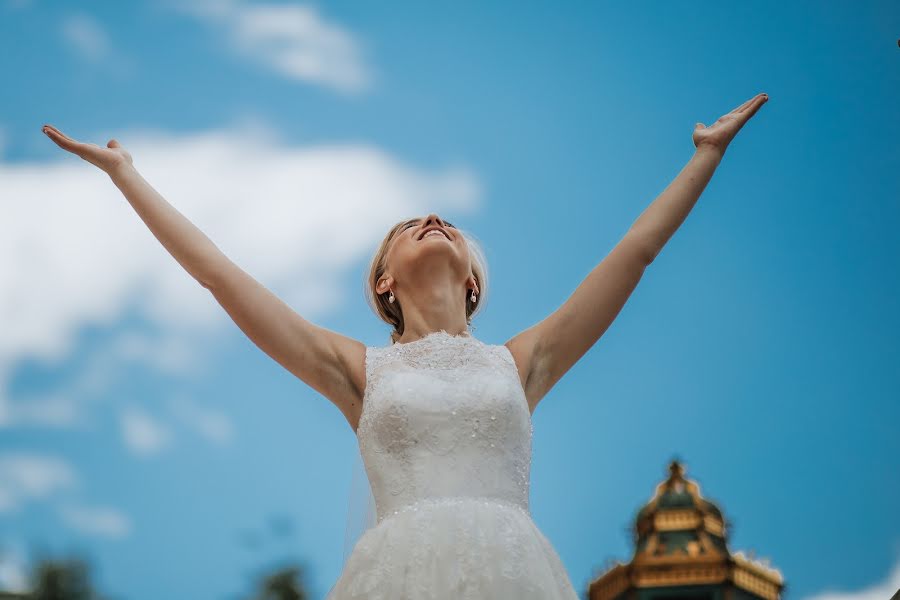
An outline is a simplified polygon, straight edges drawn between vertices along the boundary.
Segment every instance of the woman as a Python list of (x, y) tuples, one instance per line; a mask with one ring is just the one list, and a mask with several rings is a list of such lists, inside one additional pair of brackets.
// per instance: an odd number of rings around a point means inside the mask
[(690, 212), (736, 134), (769, 98), (759, 93), (707, 127), (698, 122), (693, 131), (694, 155), (675, 179), (640, 216), (617, 245), (584, 280), (564, 304), (546, 318), (500, 345), (488, 345), (471, 336), (469, 325), (487, 282), (478, 250), (461, 231), (435, 214), (398, 223), (388, 233), (372, 262), (368, 292), (380, 317), (393, 326), (392, 345), (374, 348), (306, 321), (230, 260), (209, 239), (153, 189), (133, 167), (131, 155), (114, 139), (105, 148), (73, 140), (47, 124), (43, 130), (54, 142), (107, 172), (158, 240), (191, 275), (212, 294), (248, 337), (280, 364), (335, 404), (355, 431), (376, 504), (377, 523), (359, 539), (328, 599), (464, 598), (577, 599), (577, 595), (553, 547), (532, 522), (528, 505), (533, 410), (558, 380), (588, 351), (615, 319), (645, 270)]

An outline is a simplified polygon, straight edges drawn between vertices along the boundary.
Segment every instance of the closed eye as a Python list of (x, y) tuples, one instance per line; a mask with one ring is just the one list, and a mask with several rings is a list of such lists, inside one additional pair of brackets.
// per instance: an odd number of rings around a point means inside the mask
[[(413, 220), (415, 221), (411, 221), (404, 226), (404, 230), (408, 229), (408, 228), (418, 224), (420, 220)], [(455, 226), (451, 223), (447, 221), (444, 221), (444, 225), (447, 227), (451, 228), (455, 228)]]

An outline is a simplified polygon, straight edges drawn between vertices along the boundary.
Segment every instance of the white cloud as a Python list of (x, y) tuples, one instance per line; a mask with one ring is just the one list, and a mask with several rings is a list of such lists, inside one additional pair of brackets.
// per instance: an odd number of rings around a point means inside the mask
[(86, 406), (99, 400), (112, 384), (127, 367), (135, 365), (151, 368), (156, 372), (173, 375), (183, 375), (200, 372), (208, 367), (202, 360), (203, 356), (182, 337), (162, 335), (153, 337), (126, 330), (115, 331), (108, 342), (81, 353), (81, 366), (66, 383), (64, 389), (32, 394), (12, 402), (3, 403), (0, 389), (0, 426), (13, 424), (17, 426), (56, 427), (69, 429), (84, 428), (90, 425), (85, 410)]
[(136, 454), (146, 456), (156, 454), (168, 447), (171, 442), (171, 434), (168, 428), (145, 412), (134, 407), (130, 407), (120, 412), (120, 429), (126, 446)]
[(93, 62), (98, 62), (107, 58), (111, 52), (111, 46), (106, 32), (95, 19), (83, 14), (69, 16), (63, 20), (61, 29), (64, 39), (83, 57)]
[[(56, 457), (22, 452), (8, 452), (0, 455), (0, 516), (20, 510), (26, 503), (34, 501), (46, 501), (55, 507), (62, 520), (73, 529), (89, 534), (113, 537), (121, 537), (130, 533), (131, 525), (129, 519), (117, 509), (105, 507), (75, 506), (64, 499), (80, 485), (74, 469), (65, 461)], [(16, 580), (19, 572), (14, 561), (0, 560), (0, 584), (10, 579)]]
[[(110, 385), (115, 378), (118, 371), (125, 366), (127, 358), (141, 364), (154, 362), (143, 356), (135, 358), (128, 351), (127, 332), (121, 332), (106, 345), (101, 345), (82, 355), (80, 368), (76, 370), (73, 377), (67, 381), (63, 389), (33, 394), (20, 398), (14, 403), (3, 403), (3, 391), (0, 387), (0, 427), (5, 423), (20, 426), (57, 427), (70, 429), (87, 427), (90, 423), (86, 420), (85, 407), (100, 396)], [(3, 379), (3, 372), (0, 368), (0, 383)]]
[(76, 483), (76, 476), (68, 463), (53, 457), (24, 453), (7, 453), (0, 456), (0, 513), (18, 510), (27, 500), (44, 499), (60, 491), (73, 487)]
[(105, 364), (116, 362), (148, 365), (158, 372), (174, 375), (182, 375), (198, 372), (207, 368), (202, 355), (197, 353), (195, 348), (186, 338), (179, 336), (161, 336), (154, 338), (132, 331), (120, 331), (110, 345), (107, 355), (102, 358)]
[(86, 14), (73, 14), (64, 18), (61, 22), (61, 37), (78, 56), (89, 63), (106, 66), (121, 74), (127, 74), (131, 72), (128, 61), (121, 52), (114, 49), (107, 32), (100, 22)]
[(93, 507), (65, 505), (60, 508), (60, 514), (65, 522), (72, 528), (83, 533), (113, 538), (120, 538), (128, 535), (131, 531), (132, 527), (130, 519), (117, 509), (109, 507)]
[(207, 440), (220, 445), (228, 444), (232, 439), (234, 434), (233, 423), (227, 415), (217, 410), (201, 406), (189, 398), (182, 396), (170, 402), (171, 409), (175, 416), (184, 424)]
[[(27, 398), (6, 406), (6, 422), (14, 422), (18, 425), (34, 425), (65, 428), (73, 428), (81, 424), (81, 408), (76, 398), (70, 393), (53, 391), (46, 394)], [(5, 420), (0, 417), (0, 425)], [(4, 408), (0, 404), (0, 409)]]
[(897, 560), (891, 571), (883, 581), (871, 585), (862, 589), (853, 591), (837, 591), (829, 590), (806, 598), (805, 600), (887, 600), (895, 595), (900, 589), (900, 560)]
[[(15, 198), (15, 202), (0, 202), (0, 393), (0, 426), (42, 425), (75, 426), (127, 366), (139, 365), (156, 373), (184, 376), (208, 368), (216, 342), (237, 329), (213, 296), (179, 266), (156, 239), (106, 174), (79, 158), (60, 149), (56, 161), (41, 163), (0, 164), (0, 198)], [(295, 147), (279, 141), (276, 132), (256, 124), (192, 134), (170, 134), (153, 131), (127, 131), (88, 137), (59, 125), (71, 136), (103, 145), (114, 136), (132, 153), (138, 170), (165, 198), (209, 236), (223, 252), (307, 319), (338, 310), (347, 294), (360, 295), (359, 285), (344, 290), (345, 271), (365, 263), (388, 227), (401, 218), (436, 210), (459, 214), (476, 210), (481, 192), (477, 178), (464, 166), (425, 172), (365, 143), (337, 143)], [(72, 358), (80, 331), (87, 327), (109, 329), (108, 339), (80, 353), (76, 375), (57, 391), (35, 397), (11, 398), (9, 386), (14, 367), (24, 358), (57, 364)], [(227, 437), (221, 418), (204, 427), (208, 437)], [(142, 324), (136, 332), (120, 328), (126, 314)]]
[(360, 92), (369, 86), (373, 76), (362, 60), (361, 42), (339, 26), (324, 20), (313, 5), (281, 4), (253, 4), (232, 0), (204, 0), (192, 2), (171, 2), (171, 8), (187, 13), (223, 30), (233, 51), (259, 63), (289, 79), (303, 80), (330, 87), (345, 93)]
[(8, 592), (24, 592), (28, 591), (28, 570), (27, 561), (24, 552), (20, 549), (16, 547), (7, 546), (0, 549), (0, 590)]

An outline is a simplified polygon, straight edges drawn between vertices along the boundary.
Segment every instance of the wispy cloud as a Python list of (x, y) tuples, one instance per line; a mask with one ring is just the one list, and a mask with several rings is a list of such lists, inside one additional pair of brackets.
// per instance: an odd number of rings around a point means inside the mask
[(830, 590), (812, 596), (808, 596), (805, 600), (887, 600), (893, 597), (900, 589), (900, 559), (898, 559), (889, 573), (884, 580), (861, 589), (853, 591), (836, 591)]
[(113, 537), (127, 536), (131, 528), (129, 519), (117, 509), (110, 507), (95, 507), (72, 503), (71, 493), (77, 489), (80, 483), (75, 471), (69, 463), (59, 457), (23, 452), (8, 452), (0, 455), (0, 517), (19, 511), (29, 502), (43, 501), (54, 507), (61, 519), (70, 527), (83, 533)]
[(358, 93), (369, 87), (373, 78), (370, 68), (363, 64), (362, 43), (353, 35), (336, 24), (326, 21), (313, 5), (283, 4), (254, 4), (231, 0), (204, 0), (195, 2), (171, 2), (172, 8), (198, 18), (222, 30), (231, 49), (237, 54), (259, 63), (286, 78), (306, 81), (330, 87), (345, 93)]
[(94, 18), (82, 14), (76, 14), (63, 19), (61, 28), (64, 39), (83, 57), (94, 62), (99, 62), (109, 57), (111, 52), (111, 45), (105, 31)]
[[(149, 368), (156, 373), (178, 376), (199, 372), (204, 368), (200, 361), (201, 356), (182, 338), (140, 334), (126, 330), (118, 330), (105, 342), (81, 353), (80, 366), (69, 380), (59, 389), (32, 393), (13, 402), (3, 402), (2, 388), (0, 388), (0, 427), (7, 425), (80, 429), (90, 426), (88, 406), (97, 402), (120, 377), (120, 373), (133, 366)], [(0, 383), (4, 373), (0, 368)]]
[(170, 408), (175, 417), (187, 427), (193, 430), (208, 441), (224, 446), (232, 440), (234, 433), (234, 427), (230, 418), (220, 411), (199, 405), (194, 401), (184, 396), (180, 396), (170, 401)]
[(61, 20), (61, 37), (77, 55), (87, 62), (96, 65), (101, 65), (111, 69), (121, 75), (131, 73), (130, 63), (120, 52), (115, 49), (106, 30), (97, 19), (87, 14), (80, 13), (69, 15)]
[(15, 424), (21, 426), (57, 427), (66, 429), (80, 427), (82, 423), (83, 411), (75, 395), (69, 391), (61, 391), (55, 390), (48, 393), (21, 398), (17, 403), (0, 404), (0, 424)]
[(203, 406), (182, 394), (168, 403), (168, 410), (160, 417), (155, 417), (145, 410), (136, 406), (130, 406), (120, 411), (119, 418), (119, 427), (122, 438), (127, 448), (137, 455), (145, 457), (154, 456), (172, 448), (175, 437), (175, 431), (171, 423), (177, 422), (186, 429), (212, 443), (219, 445), (226, 445), (233, 439), (234, 427), (230, 418), (221, 411)]
[(28, 590), (28, 571), (27, 560), (24, 552), (20, 547), (9, 545), (9, 539), (3, 541), (6, 546), (0, 547), (0, 590), (8, 592), (24, 592)]
[(62, 490), (70, 488), (75, 485), (77, 479), (73, 470), (68, 463), (58, 458), (26, 453), (8, 453), (0, 456), (0, 513), (17, 511), (25, 502), (36, 499), (44, 499)]
[(123, 410), (120, 414), (120, 429), (126, 446), (135, 453), (142, 456), (147, 456), (156, 454), (168, 447), (171, 443), (172, 435), (167, 427), (144, 411), (135, 407), (130, 407)]
[[(153, 373), (185, 377), (206, 369), (215, 340), (234, 333), (234, 325), (209, 292), (188, 275), (161, 246), (106, 175), (79, 158), (61, 150), (58, 159), (47, 163), (0, 164), (0, 197), (18, 199), (0, 204), (0, 367), (0, 426), (76, 426), (107, 393), (127, 365), (142, 367)], [(481, 192), (477, 177), (466, 167), (454, 166), (426, 172), (365, 143), (294, 146), (280, 142), (276, 133), (259, 123), (194, 134), (169, 134), (155, 131), (107, 132), (101, 140), (56, 124), (73, 137), (104, 144), (114, 136), (133, 154), (138, 170), (174, 205), (204, 231), (232, 259), (308, 319), (339, 309), (348, 294), (360, 294), (359, 285), (345, 290), (345, 272), (364, 262), (390, 224), (401, 218), (434, 209), (462, 213), (476, 209)], [(61, 382), (59, 391), (21, 398), (11, 398), (10, 385), (14, 367), (25, 358), (61, 364), (79, 350), (75, 377)], [(200, 424), (194, 428), (212, 440), (228, 437), (224, 419), (194, 412), (181, 415)], [(75, 347), (80, 330), (105, 325), (110, 331), (104, 341), (83, 350)], [(121, 326), (127, 315), (141, 322), (140, 330)]]
[(132, 524), (128, 517), (117, 509), (109, 507), (92, 507), (65, 505), (60, 508), (60, 514), (65, 522), (72, 528), (83, 533), (112, 538), (121, 538), (127, 536), (132, 531)]

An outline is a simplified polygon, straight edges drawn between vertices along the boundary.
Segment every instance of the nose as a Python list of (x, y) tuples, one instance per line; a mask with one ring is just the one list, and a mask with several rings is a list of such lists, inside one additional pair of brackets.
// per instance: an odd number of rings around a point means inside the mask
[(426, 216), (423, 222), (422, 227), (423, 228), (436, 224), (443, 228), (445, 225), (444, 221), (435, 213), (431, 213)]

